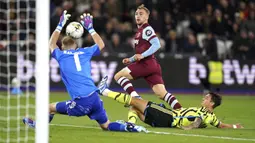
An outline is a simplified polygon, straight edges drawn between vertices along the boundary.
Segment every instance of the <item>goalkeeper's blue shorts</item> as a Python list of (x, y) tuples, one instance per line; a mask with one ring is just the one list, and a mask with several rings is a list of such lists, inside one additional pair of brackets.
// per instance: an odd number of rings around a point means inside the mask
[(99, 124), (103, 124), (107, 122), (108, 118), (105, 109), (104, 109), (102, 100), (100, 99), (97, 92), (95, 92), (89, 96), (83, 97), (78, 97), (73, 100), (69, 100), (64, 102), (61, 102), (57, 103), (56, 108), (56, 109), (58, 113), (67, 115), (72, 116), (76, 116), (78, 117), (87, 115), (91, 120), (96, 120)]

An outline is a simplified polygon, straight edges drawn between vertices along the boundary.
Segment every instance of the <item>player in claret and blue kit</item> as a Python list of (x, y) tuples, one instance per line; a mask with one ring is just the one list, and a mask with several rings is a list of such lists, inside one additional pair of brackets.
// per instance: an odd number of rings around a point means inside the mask
[[(170, 93), (166, 90), (162, 76), (161, 67), (153, 54), (160, 49), (160, 43), (159, 39), (153, 29), (148, 23), (150, 12), (144, 5), (140, 5), (137, 9), (135, 13), (135, 20), (138, 28), (136, 33), (134, 37), (135, 55), (129, 58), (125, 58), (122, 62), (127, 66), (115, 74), (114, 78), (117, 82), (127, 93), (133, 97), (141, 98), (135, 90), (130, 80), (134, 80), (142, 78), (147, 82), (156, 95), (161, 99), (167, 102), (173, 109), (177, 110), (182, 108), (181, 104), (178, 101), (175, 96)], [(134, 123), (136, 122), (138, 117), (138, 113), (131, 108), (128, 114), (128, 121)]]
[[(93, 39), (96, 44), (90, 47), (78, 48), (76, 43), (74, 39), (68, 36), (64, 37), (62, 41), (62, 51), (56, 44), (62, 29), (66, 22), (71, 16), (65, 10), (60, 19), (60, 21), (56, 29), (53, 33), (50, 39), (49, 46), (53, 57), (57, 60), (60, 66), (61, 75), (62, 79), (71, 98), (71, 100), (60, 102), (50, 104), (49, 123), (52, 120), (55, 114), (61, 114), (78, 117), (87, 115), (91, 120), (96, 120), (100, 127), (104, 130), (116, 131), (120, 131), (137, 132), (146, 131), (146, 129), (140, 126), (135, 125), (127, 122), (123, 123), (117, 122), (111, 122), (109, 121), (105, 110), (103, 104), (98, 95), (98, 89), (95, 85), (92, 79), (91, 74), (91, 58), (94, 56), (100, 55), (100, 51), (105, 47), (104, 43), (100, 36), (97, 34), (93, 27), (93, 17), (89, 14), (85, 14), (81, 15), (81, 22), (84, 28), (89, 32)], [(30, 127), (35, 127), (35, 121), (29, 118), (24, 118), (23, 122)]]

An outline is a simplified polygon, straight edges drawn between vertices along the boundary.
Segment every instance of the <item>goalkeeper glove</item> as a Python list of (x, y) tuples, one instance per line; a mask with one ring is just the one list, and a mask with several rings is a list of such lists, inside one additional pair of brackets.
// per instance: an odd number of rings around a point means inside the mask
[(69, 13), (68, 15), (66, 9), (62, 14), (60, 18), (60, 20), (58, 25), (56, 29), (56, 30), (61, 31), (64, 26), (71, 16)]
[(84, 14), (80, 16), (81, 20), (82, 21), (80, 21), (85, 29), (92, 35), (96, 32), (95, 31), (93, 27), (93, 16), (88, 13), (86, 14), (85, 12)]

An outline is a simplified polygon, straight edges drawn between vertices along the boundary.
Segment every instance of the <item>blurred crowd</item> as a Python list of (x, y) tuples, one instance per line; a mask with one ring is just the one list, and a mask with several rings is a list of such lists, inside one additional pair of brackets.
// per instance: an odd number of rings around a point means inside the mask
[[(161, 57), (172, 55), (176, 57), (195, 56), (203, 57), (214, 60), (229, 58), (255, 60), (255, 0), (51, 0), (50, 7), (50, 29), (51, 33), (55, 30), (62, 12), (65, 9), (72, 14), (71, 21), (79, 21), (80, 14), (87, 12), (91, 13), (94, 18), (94, 27), (99, 34), (103, 37), (106, 47), (104, 52), (106, 55), (110, 53), (122, 56), (132, 55), (134, 51), (133, 37), (137, 29), (135, 22), (134, 15), (136, 9), (140, 4), (144, 4), (151, 12), (149, 22), (160, 39), (161, 45), (161, 49), (157, 54)], [(79, 45), (84, 46), (92, 45), (93, 41), (90, 35), (85, 32), (83, 38), (78, 41)], [(29, 36), (20, 34), (19, 39), (25, 39), (34, 38), (34, 33), (30, 31)], [(6, 30), (4, 24), (0, 22), (0, 31)], [(19, 15), (25, 19), (28, 15), (28, 13)], [(7, 18), (0, 11), (0, 18)], [(33, 22), (24, 26), (34, 27)], [(12, 34), (11, 40), (18, 37)], [(29, 17), (33, 16), (33, 12), (29, 12)], [(0, 35), (1, 40), (7, 37)], [(65, 31), (63, 31), (61, 37), (64, 36)]]
[[(34, 58), (35, 49), (36, 45), (35, 44), (35, 40), (36, 12), (35, 5), (36, 7), (36, 2), (31, 0), (32, 1), (21, 1), (17, 2), (16, 0), (10, 0), (8, 1), (0, 1), (0, 51), (7, 51), (6, 50), (8, 46), (10, 49), (10, 58), (12, 58), (12, 56), (17, 55), (16, 53), (21, 51), (26, 52)], [(28, 50), (32, 51), (33, 52), (29, 52)], [(5, 54), (4, 52), (2, 53)]]

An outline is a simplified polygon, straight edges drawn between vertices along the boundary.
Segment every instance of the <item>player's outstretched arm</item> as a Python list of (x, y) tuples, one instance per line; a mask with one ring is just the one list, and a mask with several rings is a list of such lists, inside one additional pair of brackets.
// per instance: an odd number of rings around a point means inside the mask
[(218, 127), (219, 128), (231, 128), (235, 129), (239, 128), (243, 128), (243, 126), (239, 124), (229, 124), (223, 123), (221, 122)]
[(52, 53), (54, 49), (58, 47), (57, 46), (56, 44), (58, 40), (60, 33), (62, 29), (66, 23), (67, 21), (71, 16), (69, 13), (68, 15), (66, 9), (62, 14), (60, 18), (60, 20), (58, 25), (56, 29), (53, 33), (50, 38), (49, 45), (49, 47)]
[(97, 34), (93, 27), (93, 16), (88, 13), (84, 13), (84, 14), (80, 16), (81, 20), (81, 22), (83, 26), (91, 35), (94, 41), (98, 46), (101, 51), (105, 46), (105, 45), (102, 39), (99, 35), (100, 34)]
[(94, 41), (99, 47), (100, 51), (105, 47), (105, 45), (100, 35), (96, 33), (92, 35), (92, 37)]
[(194, 122), (191, 124), (187, 126), (181, 126), (181, 129), (188, 130), (195, 129), (193, 128), (198, 128), (200, 125), (202, 121), (202, 119), (200, 118), (196, 118)]

